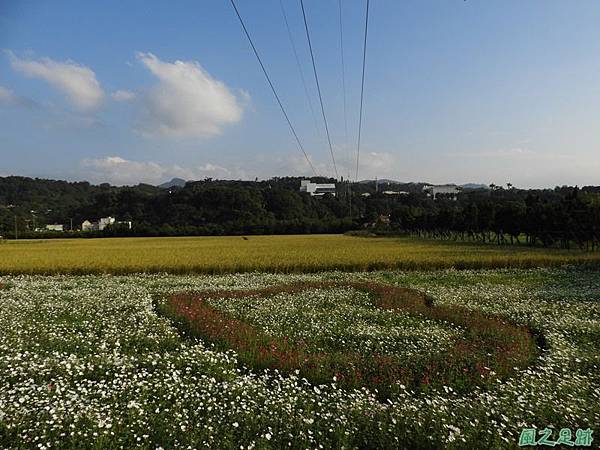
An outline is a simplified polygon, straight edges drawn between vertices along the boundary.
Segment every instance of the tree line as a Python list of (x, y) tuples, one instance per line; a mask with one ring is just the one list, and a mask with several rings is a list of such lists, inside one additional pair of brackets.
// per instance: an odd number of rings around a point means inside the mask
[(458, 240), (468, 240), (501, 244), (524, 244), (533, 246), (556, 247), (567, 249), (574, 248), (589, 250), (597, 250), (600, 246), (600, 188), (594, 187), (559, 187), (552, 190), (532, 190), (504, 189), (497, 187), (486, 193), (466, 193), (459, 195), (456, 201), (438, 201), (429, 207), (425, 204), (405, 204), (393, 209), (391, 223), (396, 229), (427, 237)]
[[(575, 247), (594, 250), (600, 246), (600, 187), (557, 187), (553, 189), (528, 190), (490, 185), (489, 189), (465, 189), (455, 196), (438, 195), (435, 200), (422, 190), (425, 184), (388, 182), (376, 186), (375, 182), (337, 183), (337, 196), (312, 197), (299, 191), (301, 178), (284, 177), (258, 181), (228, 181), (207, 179), (187, 183), (181, 187), (162, 188), (144, 184), (127, 187), (15, 177), (0, 177), (0, 235), (10, 238), (49, 237), (152, 236), (274, 234), (333, 233), (361, 230), (382, 234), (412, 234), (433, 238), (568, 248)], [(101, 232), (79, 232), (82, 221), (108, 216), (133, 223), (132, 230), (119, 224)], [(34, 231), (53, 223), (64, 224), (65, 233)], [(335, 182), (324, 178), (312, 178), (316, 182)]]

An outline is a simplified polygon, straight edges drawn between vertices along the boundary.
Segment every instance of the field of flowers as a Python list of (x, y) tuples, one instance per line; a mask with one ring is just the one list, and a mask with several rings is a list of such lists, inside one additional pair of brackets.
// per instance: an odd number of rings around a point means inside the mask
[[(351, 273), (333, 272), (312, 275), (248, 274), (212, 276), (172, 275), (2, 276), (0, 285), (0, 448), (152, 448), (486, 448), (516, 448), (523, 427), (555, 428), (555, 439), (560, 428), (600, 430), (600, 271), (564, 268), (558, 269)], [(432, 297), (439, 307), (466, 309), (540, 332), (545, 339), (534, 361), (510, 375), (462, 391), (448, 384), (421, 390), (402, 385), (384, 401), (366, 387), (349, 390), (332, 377), (327, 383), (313, 384), (294, 372), (253, 369), (242, 364), (237, 353), (183, 335), (171, 320), (158, 313), (156, 304), (177, 292), (252, 291), (289, 283), (342, 283), (374, 282), (417, 289)], [(346, 286), (328, 287), (254, 298), (214, 296), (209, 303), (214, 309), (249, 323), (266, 334), (306, 341), (310, 349), (385, 353), (412, 360), (445, 350), (467, 332), (463, 327), (414, 315), (392, 314), (368, 306), (368, 293)]]
[[(537, 355), (536, 333), (526, 326), (519, 327), (460, 306), (440, 306), (430, 297), (416, 290), (376, 283), (321, 282), (295, 283), (269, 287), (261, 290), (236, 290), (196, 293), (178, 293), (157, 302), (157, 310), (169, 318), (185, 335), (213, 344), (220, 350), (234, 349), (241, 364), (256, 371), (271, 369), (305, 378), (312, 384), (328, 384), (333, 378), (340, 387), (353, 389), (368, 387), (381, 401), (392, 398), (405, 388), (428, 392), (434, 387), (451, 386), (462, 393), (477, 385), (492, 385), (497, 378), (510, 375), (516, 370), (532, 363)], [(537, 336), (540, 346), (544, 347), (541, 336)]]

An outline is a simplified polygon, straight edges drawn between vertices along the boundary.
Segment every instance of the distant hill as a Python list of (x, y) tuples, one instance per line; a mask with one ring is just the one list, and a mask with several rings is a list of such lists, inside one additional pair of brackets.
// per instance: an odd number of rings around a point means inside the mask
[[(424, 185), (430, 185), (430, 183), (420, 182), (405, 182), (389, 179), (383, 179), (371, 180), (367, 179), (357, 182), (362, 185), (375, 185), (376, 182), (378, 186), (385, 185), (398, 188), (402, 187), (410, 191), (420, 191)], [(163, 189), (168, 189), (174, 187), (184, 187), (188, 181), (180, 178), (173, 178), (169, 181), (156, 186)], [(460, 185), (463, 189), (471, 190), (482, 189), (489, 189), (489, 185), (478, 183), (468, 183)]]
[(395, 180), (389, 179), (378, 179), (376, 180), (363, 180), (359, 181), (360, 184), (368, 184), (375, 183), (375, 181), (377, 181), (377, 184), (408, 184), (406, 183)]
[(480, 189), (489, 189), (489, 186), (485, 184), (473, 183), (465, 183), (467, 184), (463, 184), (460, 186), (464, 189), (469, 189), (473, 190)]
[[(382, 179), (372, 180), (368, 179), (359, 181), (359, 184), (366, 185), (375, 185), (376, 182), (378, 186), (386, 185), (398, 187), (403, 187), (410, 191), (410, 187), (416, 187), (419, 191), (423, 186), (432, 185), (432, 183), (424, 182), (403, 182), (395, 180), (389, 179)], [(489, 189), (488, 185), (480, 183), (466, 183), (459, 186), (466, 190)]]
[(186, 184), (186, 180), (184, 180), (180, 178), (173, 178), (169, 181), (158, 185), (159, 188), (168, 189), (174, 187), (184, 187)]
[(404, 191), (408, 192), (417, 193), (422, 192), (423, 187), (427, 185), (427, 183), (419, 182), (404, 182), (388, 179), (380, 179), (376, 180), (363, 180), (357, 183), (364, 189), (370, 189), (374, 190), (377, 182), (377, 188), (380, 190), (385, 190)]
[[(132, 221), (132, 229), (102, 231), (102, 236), (123, 235), (150, 236), (165, 235), (232, 235), (265, 234), (341, 233), (376, 221), (381, 214), (389, 215), (393, 227), (409, 231), (422, 230), (433, 232), (440, 227), (453, 231), (464, 230), (465, 224), (477, 223), (480, 211), (494, 218), (497, 211), (507, 215), (510, 225), (516, 216), (520, 221), (512, 228), (518, 232), (540, 224), (539, 216), (546, 214), (548, 224), (570, 227), (574, 223), (584, 223), (591, 227), (600, 222), (600, 186), (581, 189), (565, 186), (552, 189), (532, 190), (498, 188), (491, 190), (465, 189), (463, 194), (454, 199), (442, 198), (435, 200), (422, 191), (425, 183), (390, 183), (386, 180), (378, 180), (378, 190), (382, 195), (376, 195), (375, 181), (353, 184), (349, 190), (346, 183), (338, 182), (336, 196), (315, 197), (299, 191), (303, 177), (279, 177), (261, 181), (223, 180), (208, 179), (191, 181), (175, 178), (159, 187), (145, 184), (130, 186), (93, 185), (88, 183), (14, 177), (0, 177), (0, 235), (12, 237), (18, 229), (19, 237), (44, 237), (33, 230), (52, 224), (61, 224), (78, 229), (84, 221), (111, 216), (120, 221)], [(556, 236), (545, 232), (543, 245), (558, 243)], [(413, 195), (383, 195), (384, 191), (407, 192)], [(313, 182), (332, 183), (333, 179), (314, 177)], [(533, 236), (541, 240), (543, 228)], [(78, 236), (53, 232), (53, 236)], [(486, 186), (469, 182), (468, 187)], [(352, 199), (352, 218), (350, 215), (350, 195)]]

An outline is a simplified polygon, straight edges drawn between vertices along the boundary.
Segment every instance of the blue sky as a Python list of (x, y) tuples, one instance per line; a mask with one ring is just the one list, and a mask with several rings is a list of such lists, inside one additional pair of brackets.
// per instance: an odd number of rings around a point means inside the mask
[[(246, 178), (310, 174), (244, 36), (229, 1), (35, 1), (0, 1), (0, 173), (122, 184), (158, 183), (171, 178)], [(392, 178), (404, 181), (512, 183), (520, 187), (551, 187), (564, 184), (600, 184), (600, 1), (571, 1), (371, 0), (360, 178)], [(305, 147), (320, 175), (333, 175), (298, 0), (283, 0), (316, 117), (311, 113), (283, 20), (279, 0), (236, 0), (240, 10)], [(353, 173), (359, 98), (364, 0), (342, 0), (349, 133), (345, 135), (337, 0), (305, 0), (326, 113), (340, 174)]]

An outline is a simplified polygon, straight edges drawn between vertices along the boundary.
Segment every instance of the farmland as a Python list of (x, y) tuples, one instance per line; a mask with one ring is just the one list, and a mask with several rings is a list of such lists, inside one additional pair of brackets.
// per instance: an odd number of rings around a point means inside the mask
[[(160, 274), (63, 276), (3, 275), (0, 279), (0, 447), (35, 448), (392, 448), (516, 448), (522, 428), (553, 426), (555, 440), (560, 428), (583, 429), (600, 429), (600, 274), (595, 270), (568, 268), (487, 270), (387, 271), (364, 273), (328, 272), (317, 274), (252, 273), (229, 275)], [(445, 351), (470, 330), (462, 324), (417, 314), (382, 310), (371, 306), (370, 294), (352, 283), (370, 283), (414, 289), (433, 298), (433, 307), (472, 311), (516, 327), (527, 327), (544, 337), (533, 359), (503, 375), (480, 366), (485, 382), (461, 388), (455, 379), (416, 386), (398, 382), (385, 400), (369, 387), (350, 388), (334, 377), (322, 383), (308, 382), (300, 373), (249, 367), (235, 350), (228, 350), (184, 332), (156, 307), (176, 293), (204, 293), (211, 309), (274, 337), (303, 342), (312, 350), (378, 353), (414, 361)], [(267, 295), (265, 289), (301, 284), (304, 289)], [(254, 297), (243, 292), (258, 291)]]
[(0, 249), (0, 448), (368, 448), (516, 448), (522, 428), (599, 429), (600, 421), (600, 256), (596, 253), (396, 238), (364, 238), (336, 235), (181, 238), (74, 239), (4, 242)]
[(342, 235), (301, 235), (293, 236), (208, 237), (176, 238), (120, 238), (8, 241), (0, 245), (0, 274), (97, 274), (101, 273), (122, 274), (143, 272), (148, 273), (196, 273), (211, 274), (258, 271), (270, 271), (287, 273), (314, 272), (330, 270), (371, 270), (396, 269), (400, 270), (458, 268), (464, 269), (553, 267), (562, 265), (583, 263), (597, 266), (600, 262), (600, 253), (511, 246), (483, 245), (408, 238), (361, 238)]

